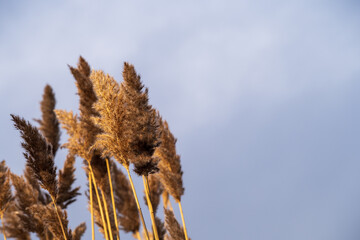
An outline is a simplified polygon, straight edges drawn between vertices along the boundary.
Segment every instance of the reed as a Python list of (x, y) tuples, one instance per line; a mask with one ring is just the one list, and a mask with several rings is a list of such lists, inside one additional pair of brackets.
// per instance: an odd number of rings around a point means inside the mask
[[(16, 175), (7, 168), (4, 161), (0, 163), (0, 216), (4, 238), (31, 240), (31, 233), (35, 233), (40, 240), (80, 240), (86, 230), (86, 223), (81, 223), (72, 231), (68, 226), (68, 215), (66, 210), (80, 194), (80, 186), (74, 187), (76, 180), (75, 160), (77, 156), (83, 159), (85, 173), (88, 178), (88, 188), (86, 192), (89, 202), (89, 209), (91, 217), (91, 230), (92, 240), (95, 240), (95, 223), (106, 240), (120, 240), (120, 231), (132, 233), (135, 239), (141, 240), (140, 227), (142, 225), (145, 240), (165, 240), (188, 240), (181, 201), (184, 191), (180, 158), (176, 151), (176, 140), (170, 131), (167, 122), (162, 120), (159, 113), (149, 103), (148, 89), (143, 84), (133, 65), (125, 62), (122, 74), (124, 80), (119, 83), (113, 78), (101, 71), (92, 70), (84, 58), (80, 57), (76, 67), (68, 66), (74, 78), (79, 98), (79, 113), (75, 114), (71, 111), (55, 110), (56, 104), (55, 94), (50, 85), (46, 84), (40, 105), (42, 119), (35, 119), (38, 127), (16, 115), (10, 115), (15, 127), (20, 133), (26, 164), (23, 175)], [(130, 169), (143, 179), (145, 203), (148, 207), (152, 226), (152, 232), (148, 232)], [(61, 126), (69, 137), (62, 146), (69, 151), (64, 161), (62, 169), (58, 170), (54, 160), (60, 147)], [(171, 195), (179, 205), (182, 221), (182, 227), (177, 221), (172, 211), (167, 209), (171, 204), (168, 196)], [(165, 224), (156, 214), (162, 198), (165, 216)], [(121, 164), (126, 169), (126, 175), (116, 165)]]
[(0, 164), (0, 215), (2, 227), (4, 238), (6, 240), (6, 236), (4, 228), (4, 223), (3, 219), (4, 213), (8, 207), (12, 199), (11, 187), (10, 184), (10, 172), (6, 165), (4, 159)]
[(181, 197), (184, 193), (184, 190), (182, 178), (183, 173), (181, 169), (180, 156), (176, 152), (176, 139), (170, 131), (169, 127), (167, 122), (161, 120), (161, 140), (162, 144), (156, 149), (155, 153), (161, 160), (158, 165), (160, 170), (159, 175), (160, 180), (165, 189), (175, 200), (178, 204), (182, 220), (183, 227), (185, 239), (188, 240), (188, 236), (185, 223), (185, 220), (181, 203)]

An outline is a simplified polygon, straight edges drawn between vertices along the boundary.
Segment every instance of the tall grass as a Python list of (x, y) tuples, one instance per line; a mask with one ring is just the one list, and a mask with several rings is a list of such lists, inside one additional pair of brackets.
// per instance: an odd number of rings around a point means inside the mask
[[(149, 104), (148, 90), (143, 84), (133, 65), (124, 62), (123, 81), (119, 83), (111, 76), (101, 71), (92, 70), (87, 62), (80, 56), (77, 67), (68, 66), (75, 80), (79, 100), (79, 114), (75, 114), (71, 111), (56, 110), (56, 101), (53, 89), (48, 84), (45, 88), (40, 108), (42, 113), (41, 119), (36, 120), (37, 126), (17, 115), (11, 115), (15, 128), (20, 131), (26, 164), (23, 175), (19, 176), (10, 171), (3, 160), (0, 165), (0, 205), (1, 229), (5, 239), (9, 238), (25, 240), (30, 239), (33, 232), (41, 240), (61, 239), (59, 240), (80, 240), (87, 228), (84, 222), (73, 230), (69, 228), (66, 208), (75, 201), (80, 192), (80, 186), (74, 187), (75, 179), (75, 156), (83, 159), (85, 173), (89, 180), (86, 187), (90, 214), (92, 239), (95, 239), (95, 224), (106, 240), (124, 239), (122, 232), (131, 233), (135, 239), (158, 240), (168, 239), (179, 240), (188, 239), (181, 202), (184, 191), (180, 158), (176, 151), (176, 140), (169, 129), (168, 123), (162, 119), (158, 111)], [(131, 168), (144, 181), (145, 204), (148, 206), (152, 229), (147, 228), (135, 186), (132, 180)], [(63, 170), (58, 171), (54, 161), (60, 142), (60, 124), (69, 137), (62, 146), (68, 150), (68, 155), (64, 162)], [(175, 217), (169, 199), (170, 194), (179, 205), (182, 227)], [(157, 210), (161, 202), (162, 197), (165, 216), (162, 221), (157, 215)], [(120, 168), (125, 168), (126, 174)], [(69, 216), (75, 214), (70, 212)]]

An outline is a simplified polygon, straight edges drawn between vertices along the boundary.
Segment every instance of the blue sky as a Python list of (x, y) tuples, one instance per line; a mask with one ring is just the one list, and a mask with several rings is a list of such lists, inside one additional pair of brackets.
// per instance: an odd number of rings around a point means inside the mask
[[(0, 1), (0, 151), (0, 158), (6, 159), (13, 172), (21, 173), (25, 162), (21, 154), (20, 137), (10, 121), (9, 113), (19, 114), (30, 120), (40, 116), (39, 104), (44, 86), (48, 83), (54, 88), (60, 109), (77, 110), (78, 100), (74, 83), (67, 66), (76, 64), (79, 55), (85, 57), (94, 69), (102, 69), (120, 81), (123, 61), (133, 63), (150, 92), (150, 101), (161, 113), (178, 139), (178, 151), (181, 156), (184, 172), (185, 194), (183, 201), (189, 234), (193, 239), (300, 240), (353, 240), (360, 238), (360, 147), (360, 112), (358, 108), (360, 84), (360, 26), (359, 3), (352, 1), (186, 1), (179, 2), (171, 1), (104, 1), (70, 1)], [(71, 227), (90, 217), (82, 196), (69, 211)], [(85, 178), (78, 160), (78, 185), (85, 185)], [(63, 150), (56, 158), (59, 168), (67, 152)], [(89, 222), (87, 236), (91, 234)], [(63, 133), (62, 144), (67, 139)], [(140, 181), (137, 188), (142, 189)]]

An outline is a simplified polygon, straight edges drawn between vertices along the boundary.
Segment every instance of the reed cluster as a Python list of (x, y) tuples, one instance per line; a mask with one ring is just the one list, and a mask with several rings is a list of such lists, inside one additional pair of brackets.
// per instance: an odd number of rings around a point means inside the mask
[[(80, 186), (75, 186), (75, 161), (77, 157), (83, 160), (83, 168), (88, 180), (85, 192), (88, 200), (88, 208), (90, 212), (92, 239), (95, 239), (95, 229), (99, 230), (106, 240), (118, 240), (123, 238), (122, 232), (131, 233), (136, 240), (160, 240), (188, 240), (188, 237), (181, 202), (184, 191), (180, 158), (176, 151), (176, 139), (170, 131), (168, 124), (154, 107), (149, 104), (148, 90), (143, 84), (133, 65), (124, 62), (123, 82), (117, 82), (114, 78), (100, 70), (92, 70), (87, 62), (81, 56), (76, 67), (68, 66), (75, 80), (79, 100), (79, 114), (69, 111), (56, 109), (56, 101), (54, 91), (49, 85), (45, 86), (41, 107), (42, 117), (36, 120), (36, 125), (17, 115), (11, 115), (15, 128), (19, 130), (22, 140), (21, 144), (26, 164), (23, 174), (19, 176), (11, 172), (3, 160), (0, 164), (0, 205), (1, 229), (5, 239), (10, 238), (21, 240), (31, 239), (31, 235), (35, 234), (40, 240), (80, 240), (87, 228), (84, 222), (72, 230), (68, 225), (68, 218), (67, 207), (75, 201), (80, 192)], [(133, 183), (131, 169), (143, 180), (144, 199), (152, 223), (147, 226), (144, 217), (145, 212), (140, 206), (138, 192)], [(59, 146), (67, 149), (68, 153), (61, 170), (57, 170), (54, 161)], [(169, 200), (170, 196), (178, 203), (182, 225), (177, 220)], [(69, 137), (64, 144), (60, 144), (61, 126)], [(162, 199), (164, 210), (163, 221), (157, 214)]]

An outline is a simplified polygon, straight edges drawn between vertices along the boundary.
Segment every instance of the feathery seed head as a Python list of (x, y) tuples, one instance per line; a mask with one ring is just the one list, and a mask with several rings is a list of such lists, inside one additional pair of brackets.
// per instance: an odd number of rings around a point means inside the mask
[(52, 197), (56, 198), (58, 189), (57, 190), (56, 168), (54, 164), (53, 153), (51, 144), (47, 143), (46, 139), (41, 135), (37, 128), (33, 126), (27, 121), (19, 116), (11, 115), (14, 125), (20, 132), (23, 139), (22, 146), (25, 150), (24, 155), (27, 161), (27, 166), (31, 167), (34, 173), (42, 188), (46, 189)]
[(181, 169), (180, 156), (176, 152), (176, 139), (170, 131), (168, 125), (166, 121), (162, 121), (161, 128), (161, 146), (157, 147), (154, 155), (161, 159), (158, 165), (159, 169), (159, 177), (162, 184), (167, 192), (171, 195), (178, 201), (180, 201), (181, 197), (184, 193), (183, 183), (182, 178), (183, 173)]
[(76, 201), (75, 197), (82, 194), (79, 193), (80, 187), (77, 187), (72, 189), (72, 185), (75, 181), (76, 180), (74, 175), (75, 169), (74, 165), (75, 163), (75, 156), (71, 154), (69, 154), (66, 159), (62, 170), (59, 170), (58, 189), (59, 189), (58, 193), (58, 197), (56, 200), (56, 202), (61, 208), (66, 209), (68, 205)]
[(5, 162), (3, 159), (0, 164), (0, 213), (3, 214), (11, 202), (13, 198), (12, 196), (10, 182), (10, 171), (7, 167)]
[(174, 214), (171, 210), (165, 209), (164, 208), (165, 216), (165, 226), (170, 235), (170, 239), (173, 240), (185, 240), (185, 237), (184, 232), (182, 228), (176, 219)]
[(135, 172), (141, 175), (147, 175), (158, 171), (157, 166), (158, 161), (153, 155), (156, 147), (158, 147), (160, 143), (159, 138), (160, 134), (159, 127), (159, 119), (156, 112), (148, 102), (148, 89), (144, 90), (144, 86), (136, 72), (134, 66), (125, 62), (124, 65), (123, 76), (124, 80), (121, 86), (122, 97), (124, 104), (124, 109), (125, 115), (123, 123), (126, 127), (126, 139), (129, 148), (125, 150), (127, 158), (135, 165)]
[(56, 101), (54, 93), (50, 85), (46, 85), (44, 89), (43, 100), (42, 98), (41, 105), (42, 119), (36, 121), (40, 123), (40, 128), (39, 128), (41, 132), (46, 139), (48, 143), (52, 144), (53, 155), (55, 156), (59, 146), (60, 134), (60, 130), (59, 123), (57, 119), (54, 111), (56, 103)]
[(125, 166), (129, 165), (128, 159), (124, 157), (125, 150), (128, 149), (128, 142), (124, 141), (126, 132), (124, 130), (124, 120), (125, 114), (119, 85), (113, 78), (108, 75), (106, 75), (101, 71), (93, 71), (90, 77), (93, 83), (95, 93), (96, 93), (98, 100), (94, 105), (94, 108), (101, 116), (92, 118), (94, 122), (102, 131), (97, 137), (96, 141), (93, 147), (101, 151), (103, 157), (113, 156), (118, 162)]

